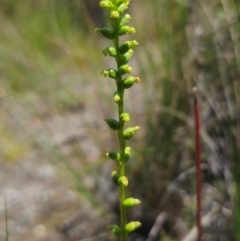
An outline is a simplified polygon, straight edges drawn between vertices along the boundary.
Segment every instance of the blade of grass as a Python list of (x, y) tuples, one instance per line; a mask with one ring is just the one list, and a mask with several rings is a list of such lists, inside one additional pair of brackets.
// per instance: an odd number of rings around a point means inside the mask
[(7, 204), (7, 200), (5, 196), (5, 241), (9, 241), (8, 230), (8, 219)]

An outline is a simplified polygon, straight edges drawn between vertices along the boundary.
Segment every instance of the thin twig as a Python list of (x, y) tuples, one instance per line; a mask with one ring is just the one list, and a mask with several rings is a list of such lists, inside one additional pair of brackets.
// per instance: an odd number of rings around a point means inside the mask
[(167, 213), (165, 212), (161, 212), (158, 216), (152, 228), (151, 229), (147, 238), (146, 241), (154, 241), (157, 236), (159, 233), (167, 217)]
[(197, 241), (200, 241), (201, 239), (202, 234), (201, 217), (201, 209), (202, 189), (202, 185), (201, 166), (201, 157), (200, 138), (200, 125), (199, 110), (198, 101), (197, 90), (196, 86), (193, 90), (194, 94), (194, 106), (195, 126), (195, 143), (196, 163), (196, 174), (197, 172), (196, 181), (196, 185), (197, 197), (196, 204), (197, 202), (196, 218), (196, 222), (198, 233)]

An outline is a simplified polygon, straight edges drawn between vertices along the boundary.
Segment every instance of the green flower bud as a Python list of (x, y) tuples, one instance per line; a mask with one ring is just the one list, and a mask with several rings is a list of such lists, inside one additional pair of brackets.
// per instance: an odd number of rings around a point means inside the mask
[(114, 93), (114, 97), (113, 98), (116, 103), (119, 103), (122, 99), (122, 95), (120, 94), (116, 91)]
[(116, 20), (119, 19), (119, 15), (120, 16), (118, 11), (111, 11), (110, 16), (111, 21), (112, 20)]
[(113, 47), (109, 47), (105, 49), (101, 52), (106, 56), (109, 55), (109, 56), (116, 57), (117, 55), (116, 49)]
[(120, 236), (122, 234), (122, 230), (121, 227), (120, 227), (117, 225), (110, 225), (106, 228), (109, 230), (114, 234), (118, 236)]
[(126, 232), (128, 232), (129, 233), (134, 231), (141, 226), (141, 223), (138, 221), (133, 221), (129, 222), (128, 224), (126, 224), (125, 228)]
[(120, 14), (122, 13), (128, 8), (129, 2), (124, 2), (121, 4), (120, 5), (117, 10)]
[(130, 20), (131, 18), (130, 14), (126, 14), (123, 16), (122, 17), (119, 24), (120, 27), (127, 24)]
[(97, 28), (96, 27), (95, 32), (98, 33), (106, 38), (110, 39), (114, 39), (115, 35), (114, 31), (112, 29), (105, 27), (101, 28)]
[(126, 147), (125, 149), (124, 158), (125, 163), (126, 162), (130, 159), (131, 151), (131, 147)]
[(112, 2), (108, 0), (102, 0), (104, 1), (100, 1), (100, 5), (99, 3), (100, 7), (105, 8), (112, 9), (114, 6)]
[(133, 48), (138, 45), (138, 42), (135, 40), (131, 40), (133, 41), (126, 41), (120, 46), (119, 50), (121, 54), (125, 54), (126, 53), (132, 48)]
[(131, 48), (128, 52), (121, 56), (120, 60), (122, 64), (127, 64), (132, 56), (134, 52)]
[(103, 70), (102, 73), (105, 77), (109, 77), (115, 79), (118, 77), (118, 72), (116, 70), (112, 69), (107, 69), (109, 70)]
[(111, 151), (107, 153), (106, 152), (106, 157), (107, 157), (115, 161), (120, 161), (121, 160), (121, 156), (120, 153), (114, 152), (115, 151)]
[(129, 65), (125, 64), (121, 66), (120, 65), (119, 72), (122, 76), (123, 75), (127, 73), (131, 73), (132, 69)]
[(140, 127), (138, 126), (134, 126), (136, 127), (130, 127), (125, 130), (124, 129), (123, 135), (125, 140), (127, 140), (131, 138), (132, 136), (133, 138), (133, 136), (138, 129), (139, 131)]
[(120, 176), (118, 180), (118, 182), (119, 184), (124, 186), (128, 186), (128, 178), (125, 176)]
[(130, 27), (130, 26), (125, 25), (123, 26), (122, 26), (118, 32), (118, 36), (122, 36), (123, 35), (135, 33), (136, 31), (134, 27)]
[(118, 130), (119, 128), (119, 122), (117, 120), (113, 119), (104, 119), (104, 120), (112, 130)]
[(130, 121), (130, 115), (127, 113), (123, 113), (120, 115), (120, 119), (124, 122), (126, 123)]
[(124, 200), (123, 204), (124, 206), (129, 208), (137, 205), (141, 204), (141, 201), (138, 199), (130, 198), (128, 198)]
[(133, 86), (135, 82), (136, 83), (140, 82), (140, 78), (138, 77), (129, 76), (123, 80), (123, 86), (126, 90), (127, 89)]
[(117, 171), (113, 171), (111, 175), (112, 177), (113, 182), (117, 185), (119, 185), (118, 180), (120, 176), (120, 175)]

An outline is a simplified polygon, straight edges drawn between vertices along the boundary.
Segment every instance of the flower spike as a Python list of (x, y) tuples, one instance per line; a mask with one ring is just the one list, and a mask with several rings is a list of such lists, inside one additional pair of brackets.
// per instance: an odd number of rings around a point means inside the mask
[(100, 0), (100, 6), (108, 11), (109, 21), (111, 23), (111, 27), (104, 27), (95, 29), (95, 32), (112, 41), (112, 46), (105, 48), (102, 52), (105, 56), (109, 56), (113, 57), (116, 63), (116, 67), (103, 70), (102, 73), (104, 76), (115, 80), (116, 86), (116, 90), (113, 95), (114, 102), (117, 103), (118, 112), (118, 119), (106, 118), (105, 121), (111, 129), (117, 133), (119, 150), (117, 151), (110, 151), (104, 155), (116, 162), (114, 163), (118, 166), (118, 170), (111, 173), (111, 177), (113, 181), (119, 189), (119, 200), (121, 213), (120, 225), (109, 225), (107, 228), (114, 234), (118, 236), (121, 241), (128, 241), (128, 233), (135, 231), (139, 227), (141, 226), (141, 223), (137, 221), (127, 222), (127, 209), (139, 205), (141, 201), (132, 197), (128, 198), (125, 197), (125, 190), (128, 185), (128, 179), (126, 175), (126, 167), (131, 155), (131, 147), (126, 146), (126, 141), (133, 137), (134, 135), (140, 128), (139, 126), (125, 128), (126, 123), (130, 121), (130, 115), (124, 111), (124, 95), (125, 91), (140, 81), (140, 78), (135, 76), (128, 76), (132, 71), (132, 67), (128, 65), (129, 62), (134, 53), (134, 47), (138, 45), (137, 40), (127, 40), (121, 43), (120, 36), (132, 34), (136, 32), (135, 28), (127, 25), (131, 19), (131, 15), (125, 12), (130, 4), (130, 0)]

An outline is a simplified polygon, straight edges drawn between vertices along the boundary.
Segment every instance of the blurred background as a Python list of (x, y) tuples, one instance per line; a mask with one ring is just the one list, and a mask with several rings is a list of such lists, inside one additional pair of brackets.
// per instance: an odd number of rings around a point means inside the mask
[[(102, 56), (101, 50), (111, 45), (109, 41), (94, 34), (94, 28), (108, 25), (105, 12), (100, 9), (98, 0), (0, 0), (0, 186), (0, 240), (4, 240), (4, 228), (5, 197), (7, 201), (9, 232), (9, 241), (43, 241), (116, 240), (106, 229), (107, 224), (117, 223), (119, 211), (117, 191), (111, 181), (111, 171), (117, 168), (115, 164), (103, 157), (104, 153), (117, 148), (116, 134), (109, 130), (103, 120), (107, 117), (116, 117), (116, 106), (111, 99), (116, 86), (111, 79), (102, 78), (101, 70), (115, 65), (113, 59)], [(129, 212), (129, 220), (140, 220), (143, 226), (131, 236), (132, 240), (163, 241), (196, 240), (189, 232), (195, 225), (196, 198), (195, 183), (195, 158), (193, 100), (192, 88), (197, 85), (199, 92), (201, 127), (203, 186), (203, 208), (204, 226), (203, 241), (240, 241), (240, 105), (240, 6), (238, 0), (155, 0), (141, 1), (133, 0), (129, 10), (132, 16), (130, 25), (136, 27), (137, 33), (129, 37), (140, 42), (130, 63), (133, 68), (133, 74), (140, 76), (141, 82), (126, 92), (126, 109), (131, 115), (131, 125), (138, 125), (142, 128), (129, 143), (133, 150), (133, 156), (128, 164), (129, 194), (142, 200), (142, 205)]]

